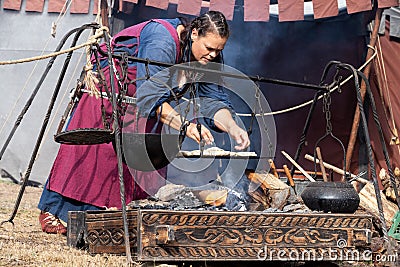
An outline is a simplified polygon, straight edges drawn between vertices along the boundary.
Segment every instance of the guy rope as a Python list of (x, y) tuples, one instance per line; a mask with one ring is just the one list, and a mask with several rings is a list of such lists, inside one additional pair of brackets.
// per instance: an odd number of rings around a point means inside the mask
[(0, 61), (0, 65), (7, 65), (25, 63), (34, 61), (41, 60), (54, 57), (74, 51), (80, 49), (84, 47), (90, 46), (98, 42), (98, 39), (103, 37), (104, 35), (104, 31), (109, 32), (109, 29), (104, 26), (96, 30), (96, 34), (90, 37), (88, 42), (63, 50), (40, 56), (33, 57), (21, 59), (4, 61)]

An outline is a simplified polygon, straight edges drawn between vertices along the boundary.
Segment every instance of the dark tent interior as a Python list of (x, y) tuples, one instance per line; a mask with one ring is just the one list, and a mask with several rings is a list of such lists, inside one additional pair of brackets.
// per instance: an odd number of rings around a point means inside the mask
[[(224, 63), (250, 76), (257, 76), (294, 82), (319, 85), (324, 68), (330, 61), (337, 61), (350, 64), (356, 68), (364, 63), (370, 34), (367, 30), (367, 25), (373, 18), (374, 11), (358, 13), (349, 15), (346, 11), (341, 10), (339, 15), (335, 17), (315, 20), (310, 16), (306, 16), (303, 21), (289, 22), (279, 22), (277, 16), (271, 16), (269, 22), (243, 22), (243, 5), (236, 3), (234, 13), (234, 19), (230, 22), (231, 36), (224, 50)], [(302, 104), (311, 101), (317, 90), (264, 82), (260, 82), (259, 85), (272, 111), (276, 126), (276, 151), (274, 159), (277, 166), (290, 163), (279, 152), (283, 150), (291, 155), (295, 154), (310, 107)], [(347, 147), (356, 105), (356, 93), (353, 78), (340, 89), (332, 93), (331, 112), (332, 133)], [(173, 18), (183, 15), (176, 12), (176, 5), (170, 4), (167, 11), (146, 6), (140, 0), (137, 5), (126, 3), (125, 12), (116, 13), (113, 17), (111, 23), (114, 32), (139, 22), (154, 18)], [(314, 170), (314, 163), (304, 159), (304, 154), (314, 154), (314, 143), (326, 133), (326, 119), (321, 99), (317, 104), (313, 112), (310, 126), (306, 136), (306, 141), (298, 162), (310, 170)], [(343, 169), (344, 159), (344, 151), (336, 139), (326, 138), (320, 143), (324, 160)], [(359, 143), (358, 141), (352, 159), (351, 170), (357, 171), (360, 163), (363, 169), (368, 162), (364, 152), (359, 153)], [(257, 131), (264, 128), (260, 126), (252, 132), (251, 139), (255, 151), (260, 144)], [(238, 113), (250, 110), (240, 110), (241, 105), (233, 103)], [(333, 74), (329, 73), (325, 81), (331, 84)], [(250, 127), (250, 119), (241, 118), (245, 121), (246, 127)], [(352, 73), (344, 72), (340, 74), (345, 78)], [(299, 105), (303, 106), (290, 110), (286, 110)], [(248, 168), (253, 168), (254, 164), (249, 163)]]

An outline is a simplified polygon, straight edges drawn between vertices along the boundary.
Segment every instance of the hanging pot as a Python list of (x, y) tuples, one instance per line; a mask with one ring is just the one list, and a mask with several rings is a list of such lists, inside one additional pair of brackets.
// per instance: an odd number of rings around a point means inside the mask
[(352, 184), (345, 182), (328, 182), (316, 181), (308, 184), (303, 191), (301, 195), (305, 205), (311, 210), (328, 212), (337, 213), (354, 213), (357, 209), (359, 205), (360, 201), (359, 195), (352, 185)]
[(141, 171), (152, 171), (160, 169), (166, 166), (177, 156), (185, 135), (177, 134), (139, 133), (122, 133), (122, 143), (124, 159), (125, 163), (131, 168)]

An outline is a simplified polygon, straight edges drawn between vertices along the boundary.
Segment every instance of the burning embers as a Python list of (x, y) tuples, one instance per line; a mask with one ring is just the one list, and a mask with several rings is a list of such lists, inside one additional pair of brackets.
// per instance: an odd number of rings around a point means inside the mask
[(282, 211), (286, 212), (299, 211), (309, 211), (309, 209), (302, 204), (300, 199), (296, 196), (288, 185), (273, 175), (268, 173), (260, 173), (248, 172), (242, 176), (236, 184), (230, 188), (225, 184), (215, 181), (209, 184), (206, 189), (191, 188), (183, 185), (178, 185), (170, 183), (160, 188), (154, 198), (134, 201), (129, 204), (129, 208), (175, 210), (195, 210), (218, 211), (268, 211), (273, 212)]

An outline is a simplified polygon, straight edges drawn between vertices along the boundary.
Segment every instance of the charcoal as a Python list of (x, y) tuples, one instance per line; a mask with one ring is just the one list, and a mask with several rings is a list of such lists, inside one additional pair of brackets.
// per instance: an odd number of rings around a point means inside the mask
[(282, 210), (285, 212), (296, 212), (305, 211), (309, 211), (309, 210), (304, 204), (298, 203), (296, 204), (290, 204), (285, 206)]
[(152, 198), (148, 198), (150, 199), (135, 200), (128, 204), (128, 208), (133, 209), (170, 209), (170, 203), (168, 202), (159, 201), (159, 200)]
[(193, 193), (193, 192), (186, 188), (178, 195), (172, 200), (170, 202), (171, 208), (175, 210), (181, 210), (199, 207), (206, 205), (198, 199)]
[(225, 206), (229, 211), (247, 211), (249, 202), (247, 201), (243, 195), (233, 190), (229, 190), (228, 193), (226, 201)]

